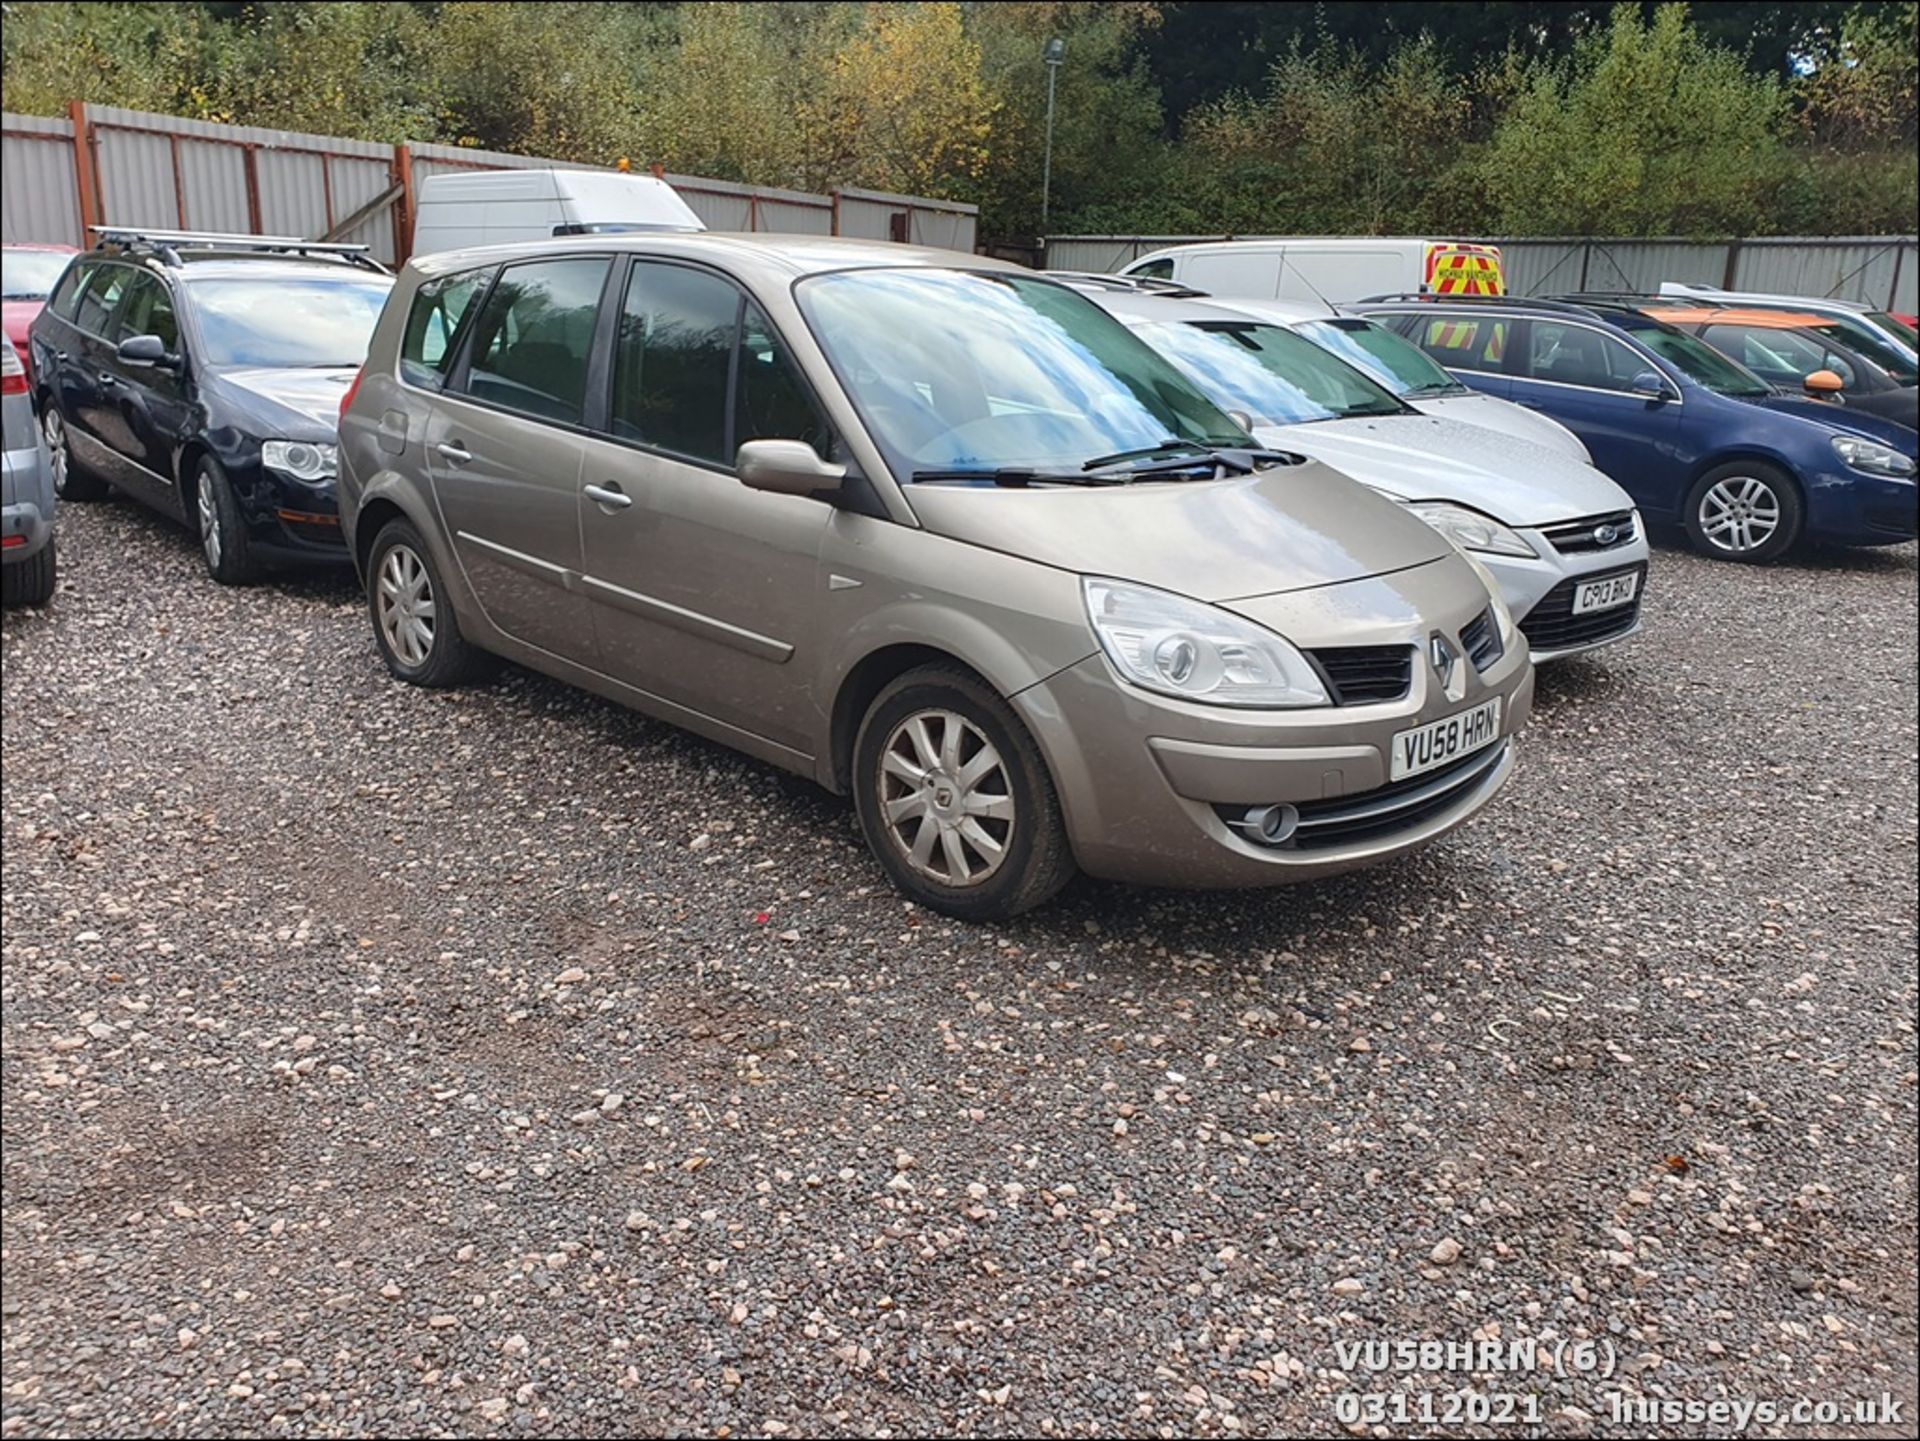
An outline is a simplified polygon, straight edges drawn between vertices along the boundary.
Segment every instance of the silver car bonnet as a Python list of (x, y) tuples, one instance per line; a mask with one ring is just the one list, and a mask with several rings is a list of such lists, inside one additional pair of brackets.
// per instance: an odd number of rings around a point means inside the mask
[(1579, 464), (1590, 464), (1584, 445), (1568, 430), (1552, 419), (1511, 401), (1478, 393), (1459, 395), (1402, 397), (1406, 402), (1424, 414), (1477, 426), (1541, 445)]
[(1425, 523), (1325, 466), (1309, 462), (1218, 481), (1136, 482), (1124, 486), (1003, 488), (980, 484), (915, 483), (904, 488), (923, 527), (935, 533), (1065, 570), (1138, 582), (1210, 602), (1326, 586), (1406, 569), (1452, 553), (1449, 543)]
[(1474, 425), (1427, 415), (1389, 415), (1255, 428), (1261, 443), (1310, 455), (1358, 480), (1408, 500), (1452, 499), (1480, 510), (1509, 525), (1533, 526), (1632, 508), (1632, 501), (1620, 487), (1600, 471), (1528, 441)]

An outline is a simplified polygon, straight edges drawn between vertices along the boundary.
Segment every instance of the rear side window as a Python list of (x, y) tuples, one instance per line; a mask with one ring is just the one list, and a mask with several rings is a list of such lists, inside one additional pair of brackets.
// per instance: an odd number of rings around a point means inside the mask
[(1506, 320), (1482, 317), (1447, 316), (1419, 321), (1414, 336), (1423, 349), (1450, 369), (1475, 371), (1500, 372), (1503, 367), (1510, 323)]
[(1133, 267), (1125, 273), (1131, 277), (1149, 279), (1172, 280), (1174, 270), (1174, 261), (1170, 258), (1161, 258)]
[(452, 365), (460, 324), (491, 278), (491, 269), (444, 277), (425, 284), (415, 293), (403, 338), (400, 363), (403, 378), (410, 383), (437, 388), (442, 385)]
[(95, 269), (81, 297), (74, 319), (79, 328), (96, 335), (106, 336), (109, 321), (126, 287), (137, 273), (123, 265), (102, 265)]
[(648, 262), (634, 263), (621, 313), (615, 358), (610, 422), (614, 436), (722, 465), (732, 463), (727, 447), (729, 381), (742, 300), (739, 290), (721, 277), (688, 267)]
[(60, 281), (48, 303), (48, 308), (56, 315), (71, 322), (74, 318), (83, 285), (98, 265), (88, 263), (81, 263), (70, 266)]
[(1629, 391), (1634, 375), (1649, 368), (1627, 346), (1585, 326), (1533, 320), (1531, 326), (1526, 373), (1530, 378), (1596, 389)]
[(580, 425), (584, 416), (589, 361), (600, 299), (610, 262), (605, 257), (541, 261), (506, 267), (476, 322), (469, 354), (465, 391), (475, 399), (545, 419)]
[(167, 286), (154, 275), (140, 273), (129, 282), (108, 340), (117, 344), (135, 336), (154, 335), (160, 338), (170, 352), (178, 349), (178, 330), (172, 298)]

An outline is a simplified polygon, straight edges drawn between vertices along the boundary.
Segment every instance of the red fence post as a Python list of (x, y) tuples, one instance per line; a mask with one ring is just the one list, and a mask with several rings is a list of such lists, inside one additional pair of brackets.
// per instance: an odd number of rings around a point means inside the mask
[(840, 235), (841, 215), (841, 197), (840, 190), (836, 187), (829, 192), (831, 204), (830, 219), (830, 234), (836, 237)]
[(410, 255), (412, 226), (414, 211), (414, 188), (410, 145), (400, 144), (394, 147), (392, 171), (393, 182), (401, 187), (401, 193), (392, 210), (394, 233), (394, 250), (396, 267), (405, 264)]
[(100, 211), (98, 182), (94, 161), (91, 126), (84, 101), (71, 100), (68, 107), (74, 150), (74, 169), (81, 229), (80, 244), (83, 249), (92, 246), (91, 226), (104, 222)]

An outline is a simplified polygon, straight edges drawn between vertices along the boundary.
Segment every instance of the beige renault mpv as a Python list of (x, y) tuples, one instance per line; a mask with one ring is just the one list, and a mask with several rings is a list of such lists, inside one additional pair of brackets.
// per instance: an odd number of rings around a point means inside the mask
[(375, 642), (396, 677), (425, 686), (455, 684), (489, 651), (850, 792), (870, 845), (901, 891), (961, 918), (1002, 918), (1043, 902), (1074, 873), (1178, 886), (1257, 886), (1320, 877), (1408, 852), (1471, 817), (1505, 783), (1533, 692), (1530, 661), (1486, 575), (1422, 520), (1318, 463), (1265, 451), (1166, 362), (1083, 295), (1016, 267), (933, 249), (812, 238), (661, 233), (596, 236), (436, 254), (405, 268), (342, 413), (339, 494), (345, 532), (365, 582)]

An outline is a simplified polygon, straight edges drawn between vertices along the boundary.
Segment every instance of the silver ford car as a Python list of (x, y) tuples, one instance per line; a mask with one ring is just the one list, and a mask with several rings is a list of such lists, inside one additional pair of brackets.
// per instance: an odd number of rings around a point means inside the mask
[(932, 249), (812, 238), (658, 233), (594, 236), (436, 254), (405, 268), (342, 410), (339, 503), (380, 654), (402, 681), (447, 686), (471, 675), (484, 653), (503, 655), (852, 794), (868, 842), (897, 885), (917, 902), (963, 918), (1005, 917), (1045, 901), (1077, 870), (1153, 885), (1254, 886), (1320, 877), (1396, 856), (1441, 836), (1482, 807), (1506, 781), (1533, 693), (1528, 652), (1486, 571), (1406, 510), (1312, 461), (1265, 451), (1165, 360), (1081, 294), (1009, 265)]

